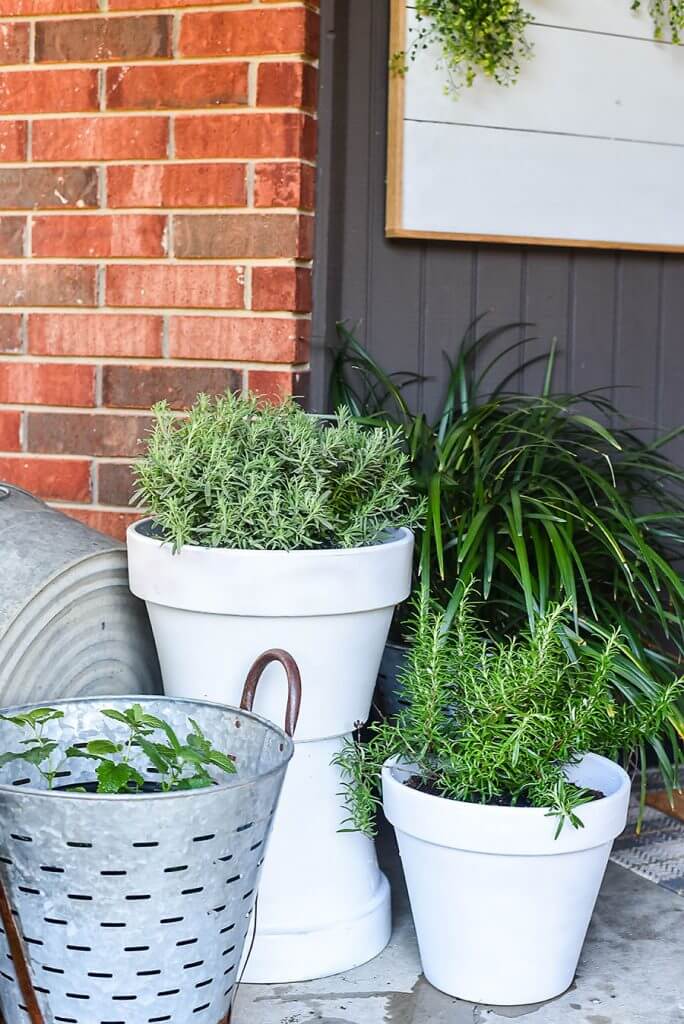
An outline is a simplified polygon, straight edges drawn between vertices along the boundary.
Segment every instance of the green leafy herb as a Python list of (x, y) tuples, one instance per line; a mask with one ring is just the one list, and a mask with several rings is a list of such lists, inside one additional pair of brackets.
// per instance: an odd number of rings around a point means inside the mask
[(213, 399), (202, 394), (184, 419), (176, 416), (162, 403), (154, 407), (155, 424), (149, 439), (147, 453), (136, 465), (138, 484), (136, 499), (152, 516), (162, 538), (172, 542), (176, 550), (187, 544), (221, 548), (286, 549), (350, 547), (376, 543), (389, 528), (416, 524), (421, 511), (412, 495), (411, 478), (399, 431), (378, 423), (373, 431), (361, 427), (345, 410), (330, 424), (308, 415), (290, 399), (279, 405), (261, 405), (256, 397), (227, 395)]
[(615, 658), (623, 651), (624, 639), (614, 631), (597, 650), (586, 650), (580, 660), (568, 656), (563, 626), (564, 606), (550, 607), (536, 623), (534, 632), (498, 642), (488, 639), (475, 619), (471, 594), (467, 591), (455, 612), (441, 607), (422, 592), (411, 625), (411, 649), (401, 681), (406, 705), (395, 720), (373, 723), (368, 743), (350, 740), (336, 760), (346, 773), (346, 800), (352, 827), (373, 833), (381, 767), (388, 758), (398, 756), (431, 790), (444, 797), (468, 802), (521, 804), (543, 808), (558, 817), (558, 833), (566, 821), (577, 828), (583, 824), (576, 810), (594, 795), (568, 781), (564, 769), (590, 750), (615, 759), (631, 755), (647, 738), (657, 736), (682, 689), (681, 680), (655, 689), (649, 699), (641, 698), (631, 703), (618, 699), (609, 681)]
[[(598, 657), (609, 637), (619, 628), (624, 641), (612, 658), (609, 677), (616, 693), (630, 701), (649, 699), (679, 674), (684, 651), (684, 578), (674, 567), (684, 551), (684, 472), (663, 454), (663, 447), (682, 430), (643, 442), (599, 390), (577, 394), (553, 394), (550, 389), (556, 350), (525, 358), (531, 338), (518, 339), (527, 325), (505, 325), (477, 335), (477, 322), (468, 329), (452, 363), (442, 407), (433, 421), (412, 410), (405, 396), (405, 385), (416, 380), (415, 374), (387, 374), (343, 326), (331, 380), (331, 400), (348, 408), (363, 422), (388, 422), (401, 428), (417, 489), (431, 502), (417, 557), (422, 579), (442, 601), (457, 604), (465, 586), (473, 580), (484, 600), (481, 613), (492, 636), (501, 641), (558, 603), (563, 606), (562, 620), (568, 645), (577, 653), (585, 649)], [(674, 706), (652, 744), (668, 791), (678, 786), (684, 718)], [(487, 346), (511, 330), (519, 336), (501, 354), (520, 354), (517, 369), (495, 386), (488, 377), (502, 355), (487, 359)], [(530, 396), (510, 392), (515, 375), (540, 359), (546, 363), (542, 393)]]
[[(59, 744), (43, 735), (43, 729), (47, 722), (64, 717), (63, 711), (46, 708), (15, 716), (0, 716), (4, 720), (30, 732), (29, 738), (20, 742), (25, 748), (19, 752), (8, 752), (0, 755), (0, 765), (19, 760), (35, 766), (50, 789), (54, 788), (54, 780), (60, 768), (53, 763), (55, 751), (62, 755), (60, 759), (85, 758), (96, 762), (97, 792), (110, 794), (142, 792), (146, 780), (142, 769), (130, 763), (136, 748), (140, 749), (157, 773), (157, 782), (162, 792), (206, 787), (214, 783), (208, 768), (213, 765), (228, 773), (234, 773), (236, 769), (234, 758), (215, 749), (194, 719), (190, 719), (191, 728), (184, 745), (168, 722), (146, 713), (141, 705), (136, 703), (124, 711), (104, 709), (102, 715), (126, 726), (129, 731), (125, 742), (116, 742), (108, 738), (92, 739), (85, 746), (71, 745), (63, 752), (59, 750)], [(161, 732), (167, 743), (155, 738)]]

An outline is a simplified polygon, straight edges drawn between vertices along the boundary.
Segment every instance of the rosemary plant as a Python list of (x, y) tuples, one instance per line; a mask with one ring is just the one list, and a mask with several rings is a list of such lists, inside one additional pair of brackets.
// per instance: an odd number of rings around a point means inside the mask
[(336, 760), (346, 774), (345, 796), (352, 827), (370, 834), (374, 831), (381, 767), (389, 757), (398, 757), (429, 791), (447, 798), (477, 803), (496, 803), (539, 807), (558, 817), (558, 833), (566, 820), (576, 827), (583, 825), (576, 809), (596, 795), (569, 782), (563, 769), (589, 751), (624, 760), (646, 739), (657, 736), (682, 689), (679, 680), (631, 703), (618, 699), (610, 682), (613, 662), (624, 643), (618, 632), (611, 633), (599, 649), (587, 649), (579, 659), (569, 657), (560, 627), (566, 609), (561, 606), (550, 607), (537, 623), (534, 632), (497, 642), (488, 639), (474, 616), (472, 599), (468, 591), (454, 613), (441, 607), (421, 589), (410, 630), (411, 642), (409, 658), (401, 680), (406, 705), (395, 720), (372, 723), (368, 742), (349, 741)]
[(412, 480), (399, 429), (380, 423), (370, 430), (355, 421), (347, 410), (342, 409), (333, 423), (309, 416), (291, 399), (279, 405), (261, 404), (255, 395), (237, 396), (229, 393), (216, 399), (201, 394), (185, 419), (175, 416), (163, 402), (153, 408), (155, 420), (145, 456), (136, 465), (138, 488), (135, 498), (152, 516), (159, 535), (178, 550), (184, 545), (246, 549), (279, 549), (344, 548), (377, 543), (388, 529), (417, 525), (422, 510), (413, 495)]
[[(684, 471), (663, 455), (663, 447), (680, 429), (647, 442), (640, 439), (600, 390), (577, 394), (554, 394), (551, 389), (555, 350), (546, 355), (545, 381), (540, 395), (521, 395), (507, 390), (526, 362), (495, 386), (489, 382), (490, 371), (502, 354), (514, 352), (521, 341), (506, 346), (487, 364), (487, 346), (506, 332), (524, 325), (505, 325), (479, 335), (475, 323), (467, 331), (451, 366), (441, 409), (433, 421), (409, 406), (404, 387), (419, 379), (409, 374), (387, 374), (343, 326), (331, 379), (331, 396), (336, 406), (344, 404), (363, 422), (388, 422), (401, 427), (418, 491), (426, 497), (428, 510), (418, 549), (420, 573), (444, 603), (472, 580), (485, 600), (481, 612), (493, 637), (501, 640), (560, 603), (567, 642), (579, 652), (579, 643), (597, 655), (616, 628), (625, 640), (613, 656), (609, 675), (616, 690), (629, 700), (648, 699), (680, 673), (684, 650), (684, 579), (676, 566), (684, 551)], [(677, 788), (684, 733), (684, 715), (674, 707), (660, 734), (652, 736), (652, 745), (667, 789)], [(641, 762), (646, 765), (646, 748), (640, 745)]]

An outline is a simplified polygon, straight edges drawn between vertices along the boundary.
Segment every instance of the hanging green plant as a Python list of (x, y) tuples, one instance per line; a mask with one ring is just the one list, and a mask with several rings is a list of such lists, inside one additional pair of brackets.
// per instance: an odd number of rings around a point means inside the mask
[[(682, 36), (684, 32), (684, 0), (648, 0), (648, 8), (653, 20), (655, 38), (659, 40), (669, 40), (674, 43), (679, 44), (682, 40)], [(633, 11), (638, 11), (642, 6), (642, 0), (633, 0), (631, 7)]]
[[(535, 19), (519, 0), (415, 0), (415, 14), (417, 26), (408, 49), (391, 55), (391, 68), (396, 73), (405, 75), (409, 64), (422, 51), (436, 43), (441, 51), (439, 66), (448, 73), (447, 92), (457, 93), (464, 86), (470, 87), (480, 74), (502, 85), (511, 85), (518, 79), (523, 61), (532, 56), (533, 46), (525, 31)], [(654, 25), (654, 36), (658, 40), (679, 44), (684, 38), (684, 0), (631, 0), (631, 9), (638, 12), (646, 3)]]
[(531, 55), (532, 47), (525, 34), (526, 27), (535, 19), (521, 7), (519, 0), (416, 0), (415, 11), (418, 27), (408, 52), (396, 54), (393, 59), (394, 68), (401, 73), (406, 71), (408, 61), (413, 61), (418, 53), (436, 41), (442, 52), (441, 64), (448, 73), (450, 90), (457, 91), (462, 85), (471, 86), (479, 72), (504, 86), (513, 83), (518, 77), (522, 61)]

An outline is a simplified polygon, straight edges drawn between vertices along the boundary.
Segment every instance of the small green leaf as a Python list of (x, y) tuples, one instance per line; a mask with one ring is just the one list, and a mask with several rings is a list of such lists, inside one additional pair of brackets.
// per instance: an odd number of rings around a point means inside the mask
[(125, 714), (115, 709), (106, 709), (101, 712), (105, 717), (118, 721), (128, 726), (132, 725), (132, 720)]
[(107, 739), (97, 739), (89, 741), (86, 749), (89, 754), (99, 757), (103, 757), (112, 754), (120, 753), (123, 746)]
[(63, 711), (47, 707), (34, 709), (27, 714), (27, 717), (31, 724), (37, 724), (52, 720), (62, 719), (65, 716)]
[(22, 759), (34, 765), (39, 765), (49, 758), (53, 751), (58, 748), (57, 742), (44, 742), (32, 748), (25, 750), (21, 756)]
[(237, 771), (235, 761), (230, 755), (226, 755), (216, 751), (212, 750), (209, 755), (209, 762), (223, 769), (227, 773), (234, 773)]
[(170, 750), (170, 758), (165, 752), (170, 749), (156, 744), (152, 743), (145, 739), (138, 737), (136, 744), (141, 748), (155, 768), (163, 774), (168, 772), (175, 759), (173, 754)]
[(178, 781), (175, 788), (178, 790), (192, 790), (209, 787), (213, 784), (213, 780), (207, 775), (195, 775), (190, 777), (184, 778)]
[(144, 779), (131, 765), (102, 760), (96, 770), (98, 781), (98, 792), (113, 794), (128, 790), (131, 782), (141, 789), (144, 784)]

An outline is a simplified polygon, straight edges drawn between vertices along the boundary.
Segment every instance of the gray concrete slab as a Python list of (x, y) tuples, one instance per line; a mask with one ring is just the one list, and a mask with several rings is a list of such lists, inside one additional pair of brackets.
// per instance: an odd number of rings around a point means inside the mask
[(241, 985), (235, 1002), (233, 1024), (495, 1024), (516, 1019), (534, 1024), (684, 1024), (684, 899), (614, 864), (609, 866), (574, 984), (562, 997), (544, 1004), (511, 1008), (477, 1005), (450, 998), (431, 987), (422, 976), (408, 903), (393, 842), (385, 842), (381, 857), (392, 884), (394, 900), (394, 929), (391, 943), (377, 959), (352, 971), (310, 983), (270, 986)]

